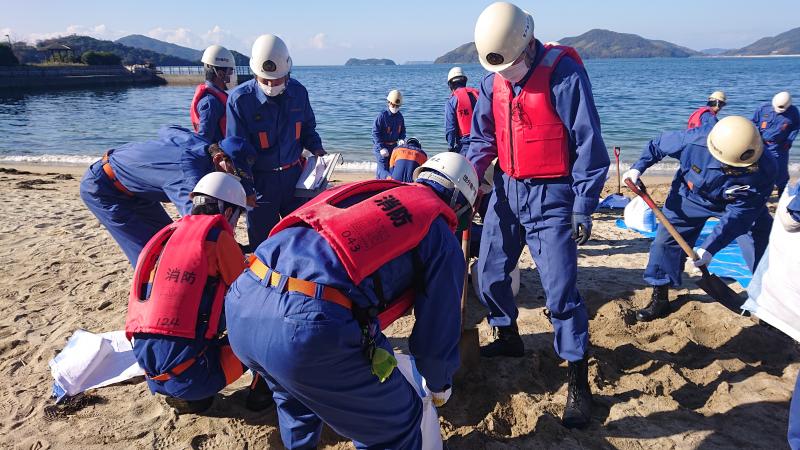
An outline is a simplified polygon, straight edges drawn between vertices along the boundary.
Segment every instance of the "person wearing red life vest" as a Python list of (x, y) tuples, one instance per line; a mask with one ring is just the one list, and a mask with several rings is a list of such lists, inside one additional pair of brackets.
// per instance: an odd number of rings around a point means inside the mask
[(392, 152), (389, 164), (389, 168), (391, 175), (389, 179), (405, 182), (412, 182), (416, 169), (427, 161), (428, 157), (417, 138), (412, 136), (401, 146), (396, 147)]
[(469, 138), (474, 106), (478, 97), (478, 90), (467, 86), (467, 78), (461, 67), (453, 67), (448, 73), (447, 82), (452, 94), (445, 105), (445, 131), (449, 151), (465, 154), (469, 147)]
[[(245, 269), (244, 257), (233, 235), (239, 216), (246, 208), (246, 194), (237, 177), (226, 173), (214, 172), (203, 177), (191, 193), (193, 205), (191, 214), (164, 228), (149, 241), (140, 255), (130, 293), (125, 331), (128, 339), (133, 339), (133, 351), (140, 366), (144, 369), (148, 386), (151, 392), (165, 395), (167, 402), (179, 412), (200, 412), (210, 407), (216, 393), (239, 378), (246, 369), (233, 353), (225, 335), (224, 296), (229, 286)], [(247, 401), (248, 408), (261, 411), (274, 403), (263, 379), (254, 379)]]
[(706, 105), (696, 110), (690, 115), (687, 126), (687, 130), (698, 127), (702, 125), (715, 125), (719, 120), (717, 116), (718, 112), (725, 106), (727, 101), (726, 94), (722, 91), (714, 91), (709, 97)]
[(511, 288), (511, 276), (526, 242), (539, 272), (554, 331), (554, 347), (559, 356), (568, 361), (568, 395), (561, 423), (568, 427), (586, 426), (591, 418), (591, 394), (588, 382), (588, 317), (585, 304), (577, 289), (577, 246), (587, 242), (591, 234), (591, 215), (598, 203), (610, 162), (600, 130), (600, 120), (594, 103), (590, 81), (577, 52), (569, 47), (544, 45), (534, 37), (534, 24), (532, 15), (512, 4), (499, 1), (490, 5), (479, 16), (475, 28), (475, 43), (482, 66), (490, 72), (481, 82), (473, 116), (468, 156), (481, 179), (494, 158), (499, 160), (482, 232), (478, 263), (481, 300), (488, 308), (488, 323), (495, 328), (495, 340), (480, 351), (483, 357), (524, 357), (524, 346), (516, 324), (518, 313)]
[(265, 377), (276, 401), (283, 444), (289, 449), (317, 447), (323, 422), (341, 435), (353, 440), (356, 448), (420, 449), (422, 404), (418, 394), (393, 365), (392, 347), (381, 331), (413, 305), (415, 324), (409, 339), (409, 349), (431, 393), (434, 405), (443, 406), (452, 392), (452, 377), (459, 365), (458, 344), (461, 332), (460, 303), (465, 263), (455, 231), (458, 224), (468, 222), (477, 193), (478, 179), (472, 166), (459, 154), (446, 152), (434, 156), (417, 169), (413, 185), (392, 180), (371, 180), (346, 184), (323, 193), (282, 220), (257, 250), (248, 270), (237, 279), (226, 296), (226, 313), (231, 345), (244, 364)]
[(205, 50), (200, 61), (204, 64), (206, 82), (198, 85), (193, 96), (190, 108), (190, 118), (195, 132), (210, 142), (218, 142), (225, 137), (226, 129), (226, 106), (228, 85), (237, 86), (237, 79), (235, 71), (235, 60), (232, 52), (219, 45), (212, 45)]

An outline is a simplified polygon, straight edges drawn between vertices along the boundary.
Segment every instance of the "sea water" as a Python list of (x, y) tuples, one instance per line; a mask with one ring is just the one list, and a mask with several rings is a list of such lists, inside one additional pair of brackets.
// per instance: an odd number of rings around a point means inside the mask
[[(691, 111), (705, 104), (708, 95), (714, 90), (725, 90), (729, 102), (720, 115), (740, 114), (750, 118), (758, 106), (769, 101), (776, 92), (786, 90), (794, 94), (800, 106), (800, 58), (776, 57), (772, 58), (668, 58), (587, 60), (585, 64), (591, 80), (596, 105), (601, 119), (603, 136), (610, 155), (614, 146), (621, 146), (623, 169), (636, 160), (647, 142), (663, 131), (684, 129)], [(195, 86), (169, 86), (81, 89), (24, 93), (0, 93), (0, 161), (12, 161), (86, 164), (96, 160), (106, 150), (126, 142), (151, 139), (162, 125), (175, 124), (190, 127), (189, 106)], [(317, 121), (317, 129), (327, 150), (344, 153), (344, 170), (372, 170), (374, 159), (372, 151), (371, 128), (376, 117), (385, 107), (385, 97), (390, 89), (400, 89), (404, 96), (403, 113), (409, 138), (416, 135), (430, 155), (447, 149), (444, 133), (444, 106), (450, 94), (445, 78), (451, 65), (401, 65), (368, 67), (323, 66), (294, 68), (292, 75), (307, 88)], [(471, 86), (476, 86), (486, 72), (478, 65), (463, 65)], [(800, 166), (799, 142), (791, 156), (793, 172)], [(675, 166), (661, 164), (662, 171)]]

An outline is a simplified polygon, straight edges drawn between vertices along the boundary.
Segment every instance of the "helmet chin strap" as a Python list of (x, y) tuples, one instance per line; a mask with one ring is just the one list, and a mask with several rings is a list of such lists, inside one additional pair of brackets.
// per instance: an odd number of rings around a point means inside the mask
[(420, 174), (417, 180), (429, 180), (436, 183), (449, 190), (450, 194), (450, 200), (443, 199), (448, 202), (449, 207), (454, 210), (456, 216), (459, 216), (471, 208), (468, 202), (461, 206), (460, 208), (456, 209), (458, 202), (460, 192), (450, 180), (433, 171), (427, 171)]

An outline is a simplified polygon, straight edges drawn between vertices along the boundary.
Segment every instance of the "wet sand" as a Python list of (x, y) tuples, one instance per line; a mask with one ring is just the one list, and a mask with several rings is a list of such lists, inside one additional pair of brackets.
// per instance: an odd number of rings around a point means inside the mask
[[(552, 328), (543, 313), (545, 299), (527, 249), (523, 255), (519, 326), (527, 348), (525, 358), (486, 360), (455, 389), (452, 399), (440, 412), (443, 435), (450, 449), (553, 448), (786, 448), (788, 403), (800, 365), (800, 349), (791, 339), (750, 319), (731, 313), (694, 287), (694, 277), (686, 276), (683, 288), (671, 292), (673, 312), (668, 318), (645, 324), (634, 323), (634, 310), (646, 304), (648, 292), (641, 277), (650, 242), (634, 232), (617, 229), (613, 224), (622, 212), (597, 212), (591, 241), (579, 249), (579, 288), (589, 306), (591, 338), (590, 381), (595, 398), (593, 423), (585, 430), (566, 430), (558, 424), (566, 395), (566, 366), (552, 350)], [(120, 249), (81, 202), (77, 189), (84, 167), (13, 166), (24, 174), (0, 170), (0, 197), (3, 201), (0, 230), (0, 399), (5, 410), (0, 419), (0, 447), (28, 449), (172, 448), (281, 448), (275, 411), (259, 414), (243, 408), (247, 375), (220, 394), (206, 415), (175, 415), (160, 397), (151, 395), (141, 380), (91, 391), (72, 410), (54, 409), (48, 363), (77, 328), (98, 332), (123, 329), (131, 270)], [(471, 293), (469, 323), (478, 325), (482, 343), (491, 340), (491, 330), (482, 319), (483, 309)], [(404, 347), (414, 319), (406, 316), (387, 331), (399, 347)], [(326, 428), (321, 447), (335, 449), (352, 448), (350, 443)], [(658, 201), (662, 201), (668, 189), (668, 179), (644, 177)], [(362, 179), (370, 175), (338, 172), (337, 180)], [(617, 190), (615, 177), (605, 191)]]

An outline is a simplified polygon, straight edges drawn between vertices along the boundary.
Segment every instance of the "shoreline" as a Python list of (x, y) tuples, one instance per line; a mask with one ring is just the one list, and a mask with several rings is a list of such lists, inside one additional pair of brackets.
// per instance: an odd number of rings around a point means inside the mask
[[(21, 163), (0, 161), (0, 169), (13, 169), (18, 171), (27, 172), (38, 175), (55, 174), (66, 174), (81, 178), (90, 164), (77, 164), (33, 163)], [(348, 182), (371, 179), (374, 173), (373, 171), (357, 170), (346, 170), (336, 169), (332, 181), (333, 183), (344, 182)], [(672, 174), (655, 172), (646, 173), (641, 177), (647, 185), (661, 185), (670, 183), (672, 179)], [(608, 179), (605, 184), (604, 193), (607, 191), (615, 192), (616, 178), (612, 170)], [(622, 187), (625, 187), (623, 182)]]

